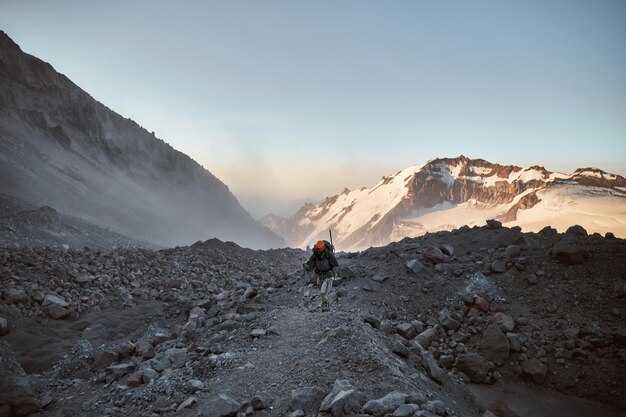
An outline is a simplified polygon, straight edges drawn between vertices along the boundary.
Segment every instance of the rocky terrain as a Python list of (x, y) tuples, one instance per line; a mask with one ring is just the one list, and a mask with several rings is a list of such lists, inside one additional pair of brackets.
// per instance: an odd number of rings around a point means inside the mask
[(26, 247), (43, 246), (57, 246), (67, 249), (80, 249), (87, 247), (94, 249), (131, 248), (158, 249), (156, 245), (145, 242), (138, 241), (71, 216), (64, 215), (52, 207), (46, 206), (37, 207), (25, 201), (6, 195), (0, 194), (0, 246)]
[(318, 290), (300, 267), (310, 254), (298, 249), (250, 250), (214, 239), (174, 249), (151, 250), (139, 248), (95, 249), (67, 249), (57, 246), (4, 246), (0, 251), (1, 292), (0, 297), (0, 415), (5, 416), (369, 416), (523, 416), (512, 402), (480, 399), (473, 394), (470, 383), (485, 388), (515, 384), (593, 401), (591, 415), (572, 409), (557, 415), (626, 416), (626, 331), (624, 325), (626, 286), (626, 241), (612, 236), (590, 235), (581, 227), (572, 227), (564, 234), (547, 227), (539, 233), (524, 233), (491, 220), (484, 226), (429, 234), (354, 253), (340, 252), (341, 280), (333, 290), (331, 312), (320, 312)]

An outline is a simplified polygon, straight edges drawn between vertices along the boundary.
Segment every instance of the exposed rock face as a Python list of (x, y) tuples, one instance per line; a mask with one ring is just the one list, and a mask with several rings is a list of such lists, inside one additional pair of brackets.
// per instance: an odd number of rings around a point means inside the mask
[[(23, 52), (4, 32), (0, 33), (0, 191), (38, 204), (51, 206), (59, 212), (75, 216), (134, 238), (166, 246), (191, 243), (213, 237), (235, 241), (245, 246), (259, 248), (284, 246), (284, 241), (254, 220), (240, 205), (224, 184), (192, 159), (173, 148), (131, 120), (122, 117), (95, 100), (48, 64)], [(54, 210), (45, 208), (30, 214), (37, 221), (53, 226), (59, 222)]]
[[(626, 179), (597, 169), (578, 170), (570, 175), (549, 172), (542, 167), (536, 166), (525, 168), (499, 165), (482, 160), (462, 157), (434, 159), (421, 166), (408, 168), (393, 175), (384, 177), (374, 187), (351, 191), (346, 190), (341, 194), (327, 198), (318, 205), (306, 204), (293, 216), (286, 219), (275, 216), (266, 217), (263, 221), (270, 228), (285, 237), (290, 245), (302, 248), (325, 236), (329, 228), (333, 230), (337, 248), (344, 250), (361, 250), (371, 246), (380, 246), (407, 236), (413, 236), (425, 233), (420, 221), (421, 216), (460, 205), (477, 210), (498, 208), (498, 212), (492, 221), (485, 213), (485, 220), (490, 219), (489, 227), (495, 227), (497, 221), (510, 222), (517, 220), (520, 211), (531, 210), (542, 201), (541, 192), (549, 190), (560, 190), (564, 187), (596, 187), (587, 194), (599, 193), (610, 198), (617, 204), (624, 204)], [(443, 224), (433, 230), (450, 229), (456, 226)]]

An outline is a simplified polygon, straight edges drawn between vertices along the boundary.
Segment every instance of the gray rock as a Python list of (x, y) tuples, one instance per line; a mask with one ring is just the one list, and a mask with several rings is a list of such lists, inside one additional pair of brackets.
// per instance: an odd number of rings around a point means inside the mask
[(316, 415), (319, 409), (321, 403), (325, 395), (324, 390), (316, 386), (308, 386), (302, 387), (296, 389), (291, 392), (291, 406), (293, 410), (302, 410), (303, 414)]
[(498, 325), (503, 332), (509, 332), (513, 330), (515, 326), (515, 321), (509, 316), (501, 312), (497, 312), (492, 316), (491, 320), (493, 323)]
[(381, 398), (368, 401), (363, 407), (362, 412), (375, 416), (382, 416), (388, 413), (393, 413), (398, 408), (406, 402), (408, 395), (397, 391), (394, 391)]
[(504, 261), (500, 260), (494, 260), (491, 265), (491, 269), (492, 271), (497, 273), (501, 273), (506, 271), (506, 264)]
[(7, 319), (3, 317), (0, 317), (0, 337), (9, 333), (9, 328)]
[(223, 394), (219, 394), (211, 396), (201, 404), (200, 408), (199, 417), (235, 417), (242, 406), (238, 402)]
[(543, 382), (547, 374), (547, 366), (537, 359), (530, 359), (523, 362), (522, 366), (522, 370), (524, 374), (531, 377), (534, 382), (539, 383)]
[(179, 405), (176, 410), (178, 412), (186, 408), (190, 408), (198, 402), (198, 401), (197, 397), (193, 396), (188, 398)]
[(446, 255), (449, 256), (453, 256), (454, 254), (454, 248), (452, 245), (448, 244), (441, 244), (440, 247), (441, 251)]
[(466, 353), (459, 356), (457, 365), (458, 369), (469, 377), (471, 381), (479, 383), (484, 380), (490, 367), (488, 361), (480, 355), (476, 353)]
[(431, 351), (426, 350), (421, 351), (421, 358), (422, 364), (426, 370), (429, 376), (439, 384), (443, 384), (448, 378), (447, 373), (441, 369), (438, 365)]
[(442, 263), (446, 260), (446, 256), (440, 249), (435, 246), (430, 245), (423, 248), (422, 254), (425, 260), (431, 263), (436, 264)]
[(81, 335), (83, 338), (90, 339), (104, 339), (108, 337), (109, 330), (102, 324), (96, 324), (96, 325), (88, 327), (84, 329)]
[(515, 333), (510, 332), (506, 332), (506, 336), (509, 341), (511, 351), (519, 352), (521, 349), (521, 341), (519, 335)]
[(410, 323), (402, 323), (396, 326), (396, 331), (403, 337), (408, 340), (409, 340), (416, 336), (417, 332), (414, 326)]
[(563, 263), (571, 265), (581, 264), (590, 259), (590, 254), (587, 248), (580, 244), (574, 242), (568, 239), (565, 239), (560, 241), (550, 249), (549, 254), (557, 260)]
[(415, 337), (415, 341), (419, 343), (424, 349), (428, 349), (434, 340), (438, 339), (438, 334), (435, 328), (432, 327), (425, 330), (419, 334)]
[(583, 237), (588, 236), (588, 232), (582, 226), (578, 225), (573, 225), (568, 228), (565, 233), (566, 234), (572, 235), (578, 237)]
[(510, 258), (514, 258), (519, 256), (521, 253), (521, 247), (517, 245), (508, 245), (505, 250), (505, 254)]
[(424, 266), (420, 261), (416, 259), (412, 259), (406, 263), (406, 267), (412, 272), (416, 274), (420, 272), (424, 267)]
[(325, 397), (320, 406), (320, 411), (325, 412), (330, 412), (332, 417), (343, 417), (358, 412), (365, 401), (364, 396), (356, 390), (352, 384), (346, 380), (336, 380), (330, 393)]
[(510, 350), (510, 344), (506, 336), (502, 332), (497, 324), (493, 324), (488, 326), (481, 340), (480, 351), (483, 357), (491, 361), (497, 365), (501, 365), (505, 364), (509, 356)]
[(25, 372), (17, 360), (9, 344), (4, 341), (0, 341), (0, 402), (1, 406), (0, 411), (3, 411), (4, 406), (8, 408), (8, 416), (26, 416), (41, 411), (40, 403), (31, 386), (30, 377)]
[(4, 295), (5, 301), (6, 299), (7, 304), (18, 304), (22, 303), (23, 304), (29, 301), (29, 297), (25, 291), (18, 289), (14, 289), (12, 288), (5, 291)]
[(439, 313), (438, 319), (441, 325), (443, 325), (447, 330), (451, 330), (455, 331), (461, 327), (461, 323), (454, 318), (452, 316), (449, 310), (445, 309)]
[(205, 386), (203, 382), (199, 380), (195, 379), (190, 379), (192, 380), (187, 381), (187, 386), (191, 392), (192, 393), (203, 390)]
[(410, 417), (414, 416), (416, 412), (420, 410), (419, 406), (415, 404), (402, 404), (396, 409), (392, 415), (392, 417)]
[(378, 291), (381, 287), (381, 284), (371, 279), (369, 279), (363, 284), (361, 288), (365, 291), (372, 292)]
[(499, 221), (494, 219), (490, 219), (486, 221), (487, 229), (492, 229), (490, 230), (498, 229), (502, 227), (502, 223)]

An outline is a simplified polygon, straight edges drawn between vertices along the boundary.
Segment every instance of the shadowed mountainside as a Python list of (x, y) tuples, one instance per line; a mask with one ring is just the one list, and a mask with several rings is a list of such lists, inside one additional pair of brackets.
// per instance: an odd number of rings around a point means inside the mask
[(285, 246), (284, 241), (252, 218), (240, 205), (226, 185), (189, 157), (176, 150), (131, 120), (122, 117), (95, 100), (49, 64), (23, 52), (4, 32), (0, 32), (0, 172), (0, 192), (17, 197), (37, 206), (48, 205), (63, 213), (79, 217), (102, 227), (106, 227), (135, 239), (148, 241), (164, 246), (186, 244), (211, 237), (234, 241), (244, 246), (259, 248)]

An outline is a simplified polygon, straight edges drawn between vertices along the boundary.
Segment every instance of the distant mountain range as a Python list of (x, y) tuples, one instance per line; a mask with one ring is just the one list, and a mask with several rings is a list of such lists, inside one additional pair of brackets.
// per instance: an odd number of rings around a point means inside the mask
[(520, 226), (526, 231), (537, 231), (548, 225), (563, 230), (574, 224), (580, 224), (591, 232), (611, 232), (626, 238), (626, 178), (594, 168), (581, 168), (570, 174), (553, 173), (539, 166), (525, 168), (499, 165), (480, 159), (470, 159), (464, 156), (453, 158), (434, 159), (422, 165), (409, 167), (392, 175), (383, 177), (374, 187), (350, 191), (346, 188), (341, 194), (326, 198), (321, 204), (306, 204), (288, 219), (271, 214), (260, 220), (268, 227), (285, 238), (289, 246), (304, 247), (321, 238), (328, 238), (328, 230), (332, 229), (336, 247), (341, 250), (359, 250), (372, 246), (381, 246), (408, 236), (416, 236), (435, 231), (452, 229), (467, 225), (484, 225), (487, 219), (498, 219), (508, 226)]
[(75, 216), (133, 238), (166, 246), (189, 244), (214, 237), (234, 241), (243, 246), (261, 248), (285, 246), (284, 240), (256, 221), (241, 206), (226, 186), (208, 171), (190, 158), (156, 137), (136, 123), (117, 114), (98, 102), (47, 63), (23, 52), (5, 33), (0, 31), (0, 155), (0, 193), (19, 198), (35, 205), (50, 206), (62, 213)]

